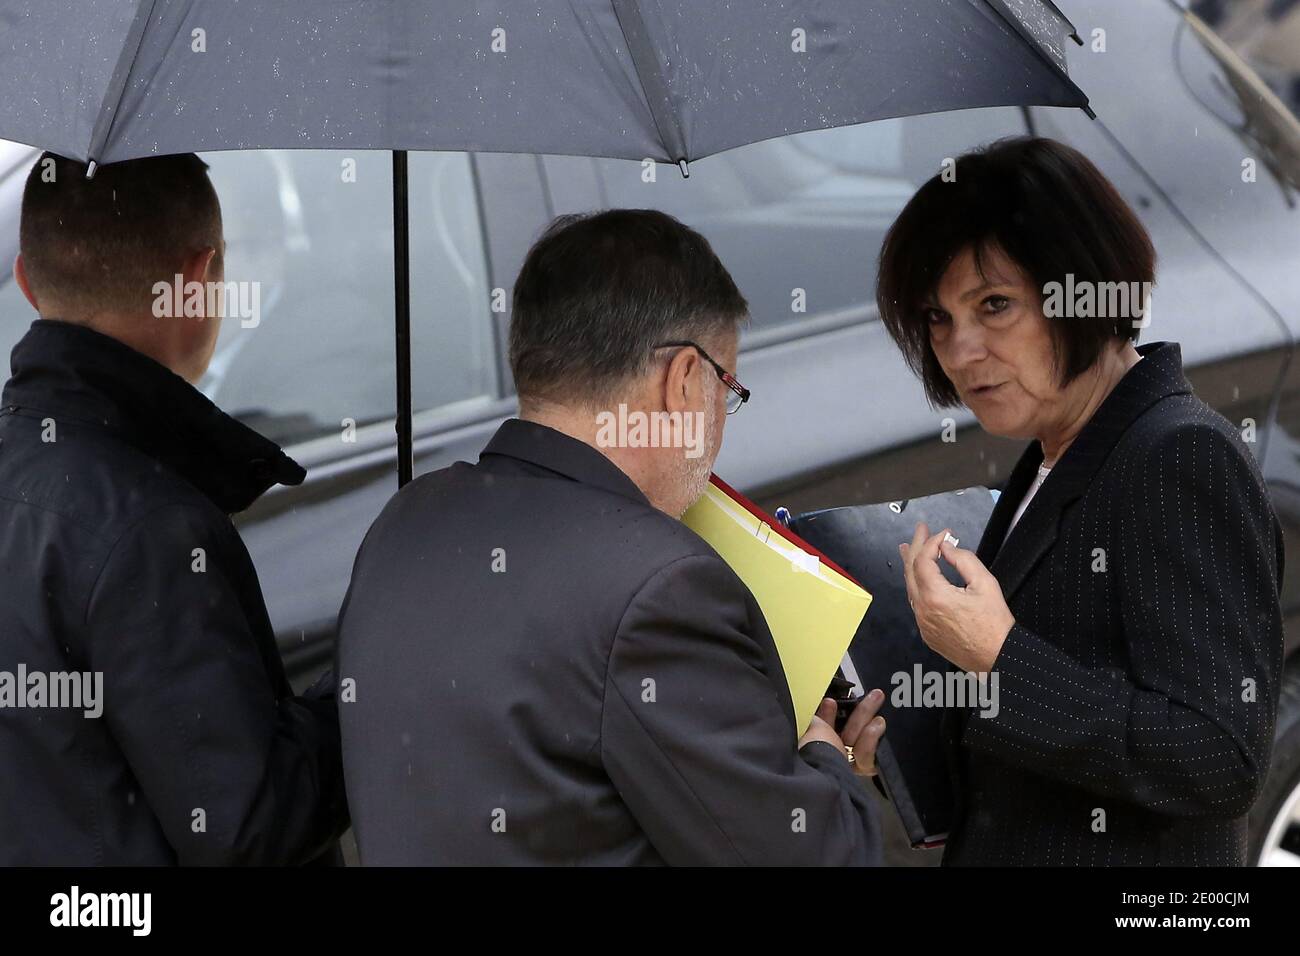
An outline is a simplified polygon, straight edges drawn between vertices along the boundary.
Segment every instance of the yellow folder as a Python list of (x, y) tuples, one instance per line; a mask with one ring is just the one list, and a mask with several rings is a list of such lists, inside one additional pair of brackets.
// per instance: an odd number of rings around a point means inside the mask
[(684, 514), (682, 521), (709, 543), (739, 576), (757, 600), (774, 639), (790, 689), (799, 735), (806, 729), (872, 600), (870, 594), (815, 550), (714, 475), (704, 496)]

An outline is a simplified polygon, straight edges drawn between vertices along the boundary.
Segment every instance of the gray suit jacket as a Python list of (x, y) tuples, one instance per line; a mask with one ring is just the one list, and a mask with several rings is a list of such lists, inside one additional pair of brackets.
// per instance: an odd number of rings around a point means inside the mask
[(363, 864), (877, 864), (881, 842), (872, 799), (836, 749), (821, 742), (796, 750), (798, 730), (775, 646), (753, 596), (707, 543), (653, 507), (630, 479), (597, 450), (543, 426), (511, 419), (502, 426), (475, 465), (463, 463), (417, 479), (394, 497), (373, 526), (358, 556), (340, 621), (338, 677), (355, 681), (355, 702), (343, 684), (341, 710), (347, 790)]

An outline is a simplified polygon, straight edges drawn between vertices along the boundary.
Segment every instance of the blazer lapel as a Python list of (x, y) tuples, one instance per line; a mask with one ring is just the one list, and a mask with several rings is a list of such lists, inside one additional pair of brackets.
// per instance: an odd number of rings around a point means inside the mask
[[(998, 507), (1006, 501), (1004, 520), (997, 530), (999, 537), (990, 543), (994, 556), (989, 568), (1001, 585), (1005, 599), (1009, 602), (1033, 568), (1054, 543), (1057, 537), (1060, 516), (1066, 505), (1082, 493), (1082, 488), (1070, 480), (1069, 449), (1048, 475), (1010, 534), (1006, 534), (1006, 527), (1032, 483), (1043, 460), (1041, 446), (1036, 440), (1026, 450), (1017, 466), (1017, 471), (1024, 471), (1021, 484), (1013, 490), (1009, 481), (1007, 493), (999, 499)], [(986, 535), (993, 530), (992, 516)], [(1006, 546), (1000, 546), (1004, 536)], [(981, 549), (986, 544), (982, 538)], [(1063, 467), (1066, 471), (1058, 474)]]
[(1024, 451), (1014, 467), (995, 505), (984, 530), (975, 553), (986, 567), (990, 567), (999, 551), (1014, 513), (1033, 481), (1042, 458), (1041, 447), (1034, 441)]
[(1155, 342), (1137, 348), (1143, 359), (1124, 375), (1055, 465), (1008, 536), (1005, 530), (1044, 460), (1040, 442), (1032, 442), (1019, 461), (990, 518), (977, 553), (998, 580), (1009, 604), (1032, 570), (1056, 540), (1061, 516), (1070, 503), (1082, 496), (1098, 470), (1129, 427), (1151, 405), (1169, 395), (1192, 392), (1182, 369), (1180, 346), (1176, 343)]

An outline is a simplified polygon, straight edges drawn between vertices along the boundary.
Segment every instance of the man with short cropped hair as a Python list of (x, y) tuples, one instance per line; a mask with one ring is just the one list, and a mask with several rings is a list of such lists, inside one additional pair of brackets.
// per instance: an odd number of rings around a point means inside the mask
[[(323, 688), (295, 698), (288, 687), (253, 564), (230, 519), (275, 483), (298, 484), (305, 473), (274, 444), (221, 412), (194, 387), (212, 358), (219, 326), (220, 293), (159, 299), (155, 288), (215, 290), (224, 278), (220, 204), (201, 160), (191, 153), (102, 166), (91, 179), (84, 164), (47, 153), (33, 166), (24, 191), (15, 279), (40, 316), (14, 349), (0, 416), (0, 675), (25, 673), (22, 702), (0, 698), (0, 864), (12, 865), (298, 864), (329, 857), (347, 822), (335, 702)], [(29, 692), (38, 684), (77, 686), (67, 675), (89, 675), (102, 689), (98, 715)]]
[(878, 699), (860, 705), (840, 739), (822, 712), (808, 727), (796, 726), (786, 678), (758, 604), (733, 571), (678, 518), (705, 490), (726, 420), (749, 396), (733, 373), (746, 302), (704, 238), (666, 214), (645, 210), (614, 210), (556, 220), (532, 248), (515, 285), (509, 350), (521, 415), (502, 424), (475, 465), (461, 463), (415, 480), (390, 501), (362, 544), (340, 622), (338, 677), (355, 692), (340, 703), (348, 793), (363, 864), (868, 864), (879, 860), (880, 839), (871, 799), (845, 756), (844, 740), (854, 745), (859, 766), (871, 767), (884, 720), (874, 720)]

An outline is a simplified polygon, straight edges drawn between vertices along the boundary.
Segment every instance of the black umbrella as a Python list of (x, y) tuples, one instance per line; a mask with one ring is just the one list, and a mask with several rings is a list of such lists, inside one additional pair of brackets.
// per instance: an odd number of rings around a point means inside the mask
[(354, 0), (0, 0), (0, 136), (96, 164), (178, 152), (275, 148), (389, 149), (393, 154), (399, 484), (412, 472), (407, 150), (491, 151), (580, 155), (671, 162), (688, 175), (690, 161), (747, 143), (808, 130), (943, 110), (1014, 105), (1089, 106), (1067, 74), (1064, 47), (1076, 31), (1049, 0), (538, 0)]

